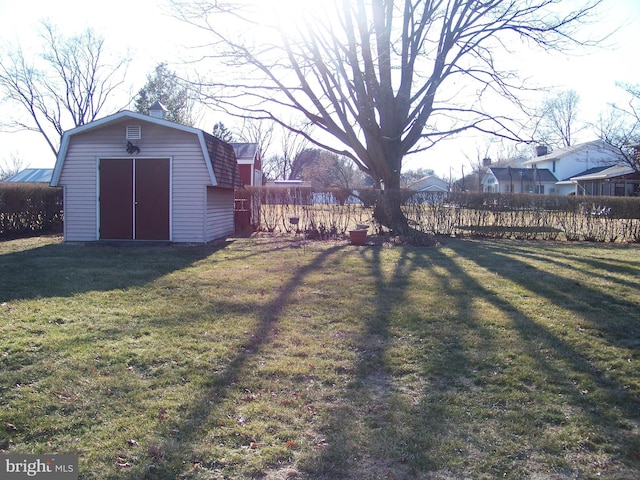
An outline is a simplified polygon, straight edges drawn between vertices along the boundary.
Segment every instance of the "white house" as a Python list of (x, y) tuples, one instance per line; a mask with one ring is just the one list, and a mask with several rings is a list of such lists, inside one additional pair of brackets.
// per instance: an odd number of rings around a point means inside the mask
[(444, 180), (434, 175), (428, 175), (415, 181), (409, 185), (409, 189), (416, 191), (414, 197), (426, 201), (431, 201), (436, 200), (441, 201), (449, 191), (449, 184)]
[(585, 174), (593, 168), (609, 166), (624, 163), (624, 158), (618, 150), (600, 140), (597, 140), (577, 145), (558, 149), (548, 154), (544, 147), (538, 147), (538, 157), (525, 161), (523, 165), (531, 168), (535, 167), (539, 170), (548, 169), (558, 180), (554, 187), (545, 192), (564, 195), (576, 193), (576, 183), (570, 179)]
[(51, 186), (62, 186), (64, 198), (64, 238), (68, 241), (127, 240), (143, 241), (148, 240), (203, 243), (234, 233), (234, 189), (243, 187), (233, 147), (201, 130), (165, 120), (162, 106), (157, 103), (148, 116), (128, 111), (123, 111), (65, 132), (51, 181)]

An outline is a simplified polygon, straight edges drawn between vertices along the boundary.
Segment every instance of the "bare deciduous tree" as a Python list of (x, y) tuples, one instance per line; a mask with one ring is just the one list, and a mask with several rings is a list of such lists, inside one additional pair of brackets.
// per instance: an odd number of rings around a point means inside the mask
[(600, 137), (605, 143), (619, 151), (624, 159), (625, 163), (637, 172), (640, 172), (640, 158), (636, 153), (640, 147), (640, 85), (620, 84), (619, 86), (625, 90), (629, 98), (627, 104), (623, 106), (615, 105), (610, 105), (608, 111), (600, 116), (599, 122), (596, 126)]
[(107, 61), (104, 39), (89, 29), (77, 36), (63, 37), (50, 23), (43, 23), (42, 39), (43, 45), (39, 63), (31, 63), (19, 45), (7, 52), (0, 63), (0, 89), (6, 102), (17, 108), (17, 115), (4, 123), (2, 127), (13, 130), (25, 130), (37, 132), (43, 136), (53, 153), (57, 155), (62, 134), (66, 130), (93, 121), (105, 108), (110, 95), (123, 84), (128, 58), (119, 58), (112, 62)]
[[(403, 159), (407, 154), (428, 148), (440, 139), (471, 129), (509, 138), (519, 138), (519, 127), (508, 114), (509, 106), (519, 106), (519, 93), (523, 85), (515, 73), (500, 69), (514, 45), (529, 49), (558, 50), (587, 44), (577, 39), (575, 28), (588, 19), (602, 0), (584, 0), (580, 6), (569, 8), (560, 0), (437, 0), (433, 1), (353, 0), (328, 0), (304, 19), (274, 26), (273, 32), (280, 35), (278, 42), (266, 36), (259, 13), (260, 2), (209, 1), (185, 2), (176, 11), (183, 19), (211, 32), (213, 40), (208, 54), (234, 67), (237, 77), (230, 81), (214, 80), (208, 85), (215, 93), (208, 99), (219, 107), (242, 116), (271, 119), (285, 126), (282, 112), (297, 111), (323, 135), (306, 136), (310, 142), (353, 160), (361, 170), (385, 185), (384, 208), (378, 209), (380, 222), (400, 233), (413, 233), (401, 209), (400, 178)], [(259, 29), (260, 39), (253, 41), (246, 34)]]
[(254, 143), (258, 144), (262, 158), (265, 158), (270, 152), (271, 145), (274, 139), (274, 123), (268, 120), (264, 121), (255, 120), (248, 118), (243, 120), (239, 135), (239, 141), (247, 143)]
[(0, 163), (0, 181), (4, 181), (4, 180), (26, 168), (27, 164), (25, 164), (24, 160), (19, 154), (14, 152), (10, 156), (8, 159), (3, 159)]
[(537, 142), (557, 148), (568, 147), (573, 145), (575, 135), (585, 127), (579, 124), (578, 117), (580, 98), (578, 93), (574, 90), (567, 90), (561, 92), (554, 97), (546, 99), (543, 103), (539, 113), (534, 136)]
[(296, 178), (311, 182), (312, 186), (320, 188), (332, 188), (351, 189), (364, 186), (365, 181), (362, 173), (357, 170), (353, 162), (348, 158), (343, 156), (339, 156), (332, 152), (316, 148), (307, 148), (297, 155), (292, 169)]
[(309, 141), (307, 140), (308, 126), (298, 126), (295, 130), (287, 129), (281, 129), (279, 137), (279, 153), (266, 157), (263, 163), (263, 172), (265, 179), (274, 180), (278, 179), (283, 180), (298, 178), (299, 172), (294, 162), (301, 152), (305, 150), (309, 145)]

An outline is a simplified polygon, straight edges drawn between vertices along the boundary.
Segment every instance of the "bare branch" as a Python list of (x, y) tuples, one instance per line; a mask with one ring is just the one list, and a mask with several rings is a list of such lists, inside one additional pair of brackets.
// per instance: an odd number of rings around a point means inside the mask
[(102, 113), (109, 98), (124, 82), (128, 58), (121, 58), (112, 63), (105, 61), (104, 40), (89, 29), (78, 36), (62, 37), (53, 26), (44, 22), (41, 37), (44, 43), (39, 63), (30, 63), (19, 46), (9, 50), (0, 65), (0, 90), (3, 94), (4, 101), (17, 107), (17, 114), (2, 126), (6, 128), (39, 132), (44, 138), (53, 153), (57, 155), (61, 136), (65, 130), (93, 121)]
[(522, 140), (524, 129), (515, 116), (524, 109), (519, 97), (526, 86), (515, 73), (505, 69), (509, 55), (516, 54), (518, 46), (546, 51), (559, 51), (592, 45), (593, 40), (578, 37), (578, 29), (594, 16), (602, 0), (584, 0), (581, 6), (557, 0), (326, 0), (320, 7), (285, 25), (276, 22), (266, 26), (270, 13), (263, 2), (201, 2), (181, 5), (180, 17), (210, 32), (213, 40), (205, 56), (232, 66), (237, 75), (207, 83), (212, 90), (205, 100), (216, 107), (240, 116), (270, 119), (286, 127), (286, 119), (292, 110), (314, 125), (320, 135), (306, 136), (310, 142), (354, 160), (359, 168), (390, 189), (399, 189), (403, 157), (409, 153), (428, 148), (441, 140), (467, 130), (490, 133), (498, 137)]

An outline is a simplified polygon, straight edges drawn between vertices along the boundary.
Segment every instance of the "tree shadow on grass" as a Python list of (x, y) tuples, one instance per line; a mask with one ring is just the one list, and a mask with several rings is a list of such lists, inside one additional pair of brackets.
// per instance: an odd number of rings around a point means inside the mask
[[(343, 400), (330, 410), (325, 432), (328, 438), (326, 447), (317, 458), (309, 459), (304, 467), (310, 478), (325, 479), (344, 478), (363, 479), (386, 478), (411, 478), (420, 471), (428, 471), (433, 464), (429, 456), (429, 447), (435, 438), (446, 433), (445, 411), (437, 402), (423, 402), (418, 400), (424, 395), (418, 390), (424, 386), (423, 380), (410, 369), (406, 372), (415, 378), (404, 385), (397, 367), (405, 361), (401, 358), (390, 358), (390, 349), (399, 336), (412, 336), (411, 330), (394, 324), (398, 309), (405, 309), (410, 302), (406, 295), (410, 287), (414, 288), (412, 274), (417, 271), (433, 271), (432, 254), (429, 250), (402, 248), (397, 262), (390, 266), (383, 257), (384, 249), (374, 248), (361, 251), (361, 257), (369, 265), (370, 277), (376, 286), (370, 301), (372, 307), (356, 340), (358, 354), (355, 361), (354, 377), (345, 391)], [(466, 362), (464, 350), (455, 345), (456, 339), (451, 336), (449, 346), (456, 357), (455, 362)], [(421, 313), (414, 311), (408, 314), (417, 317)]]
[[(624, 303), (611, 290), (594, 288), (561, 275), (561, 270), (543, 272), (524, 261), (527, 252), (513, 252), (508, 245), (482, 242), (478, 244), (458, 243), (452, 246), (458, 256), (496, 274), (500, 281), (515, 284), (531, 293), (531, 301), (546, 303), (551, 319), (532, 318), (527, 312), (527, 299), (510, 299), (496, 291), (499, 285), (489, 287), (474, 280), (455, 262), (448, 267), (449, 273), (464, 280), (467, 288), (494, 308), (508, 315), (509, 326), (517, 335), (519, 355), (528, 357), (528, 370), (520, 374), (521, 386), (510, 384), (501, 385), (499, 379), (485, 383), (505, 389), (522, 388), (526, 395), (522, 398), (534, 401), (546, 390), (558, 396), (558, 410), (545, 413), (537, 412), (541, 416), (526, 419), (527, 436), (536, 437), (539, 445), (548, 447), (548, 459), (562, 465), (565, 457), (574, 456), (589, 465), (582, 465), (578, 462), (565, 464), (567, 475), (595, 475), (599, 468), (626, 473), (638, 471), (640, 442), (633, 426), (640, 422), (640, 399), (637, 392), (626, 383), (630, 381), (610, 363), (611, 348), (624, 355), (632, 336), (636, 347), (640, 331), (638, 323), (637, 307), (626, 302), (627, 309), (614, 308)], [(544, 440), (545, 431), (557, 431), (565, 427), (581, 429), (582, 439), (573, 444), (562, 444), (561, 438)], [(552, 311), (571, 311), (582, 321), (568, 320), (570, 332), (563, 331), (563, 318), (552, 315)], [(530, 444), (523, 446), (522, 457), (532, 453)], [(544, 264), (554, 263), (553, 258), (537, 259)], [(511, 368), (508, 363), (500, 366), (499, 371)], [(585, 331), (586, 325), (592, 325), (592, 331)]]
[[(640, 422), (640, 400), (637, 392), (629, 388), (624, 377), (607, 370), (589, 349), (549, 328), (547, 324), (529, 315), (525, 304), (504, 297), (496, 287), (485, 285), (465, 268), (464, 262), (470, 262), (529, 289), (536, 300), (580, 312), (588, 311), (603, 302), (613, 303), (619, 300), (605, 291), (591, 289), (577, 301), (572, 295), (575, 281), (545, 272), (543, 277), (534, 274), (536, 269), (508, 253), (509, 247), (452, 242), (453, 255), (436, 250), (402, 249), (399, 260), (388, 274), (378, 249), (368, 257), (376, 284), (375, 307), (359, 340), (361, 352), (357, 361), (356, 376), (325, 429), (329, 444), (323, 453), (305, 465), (310, 478), (493, 478), (504, 475), (522, 478), (533, 475), (549, 475), (561, 478), (597, 475), (599, 471), (624, 475), (638, 474), (640, 443), (635, 428)], [(423, 270), (434, 278), (433, 289), (443, 293), (442, 313), (406, 311), (408, 280), (412, 273)], [(398, 368), (392, 353), (400, 331), (417, 338), (408, 342), (423, 356), (414, 367)], [(638, 336), (637, 315), (618, 322), (617, 327)], [(603, 332), (609, 345), (624, 352), (629, 342)], [(399, 329), (395, 309), (402, 307), (414, 323)], [(479, 310), (484, 303), (504, 319), (495, 323)]]
[[(211, 418), (227, 418), (233, 409), (231, 396), (236, 384), (244, 382), (243, 373), (263, 355), (265, 350), (277, 340), (280, 329), (280, 320), (298, 290), (310, 274), (339, 262), (345, 252), (343, 244), (321, 250), (312, 260), (296, 270), (278, 291), (275, 298), (260, 308), (236, 305), (232, 300), (222, 300), (224, 310), (255, 317), (255, 326), (246, 335), (242, 343), (235, 348), (233, 356), (214, 372), (209, 372), (206, 386), (186, 408), (185, 414), (179, 425), (179, 443), (184, 446), (178, 453), (171, 446), (173, 439), (166, 439), (158, 443), (160, 451), (173, 452), (176, 458), (169, 459), (151, 473), (139, 471), (123, 472), (122, 478), (139, 479), (142, 473), (146, 478), (170, 479), (190, 475), (184, 472), (194, 464), (202, 464), (214, 469), (224, 464), (224, 459), (202, 458), (200, 454), (190, 451), (193, 446), (199, 444), (212, 426), (209, 422)], [(251, 437), (234, 439), (244, 447), (250, 443)], [(250, 259), (251, 254), (233, 258)], [(176, 465), (177, 456), (182, 460)], [(281, 249), (279, 245), (276, 250)]]
[[(43, 246), (0, 255), (0, 266), (6, 274), (0, 280), (1, 302), (23, 299), (58, 297), (68, 297), (84, 292), (128, 289), (151, 282), (174, 271), (181, 270), (216, 254), (213, 261), (224, 262), (226, 257), (222, 251), (230, 242), (221, 242), (214, 245), (195, 246), (141, 247), (129, 248), (60, 244)], [(257, 312), (256, 306), (240, 304), (231, 298), (216, 298), (212, 305), (186, 304), (186, 308), (161, 318), (149, 318), (143, 311), (138, 321), (129, 314), (107, 330), (97, 333), (87, 321), (88, 332), (76, 332), (68, 337), (56, 338), (55, 352), (69, 358), (70, 363), (74, 362), (72, 352), (85, 350), (98, 339), (99, 348), (121, 347), (118, 342), (132, 344), (152, 330), (157, 335), (177, 329), (191, 321), (191, 317), (202, 318), (202, 309), (211, 310), (208, 314), (215, 322), (216, 312), (224, 310), (230, 317), (256, 315), (256, 326), (235, 352), (235, 356), (216, 372), (209, 372), (208, 388), (190, 405), (185, 401), (186, 415), (180, 425), (181, 444), (189, 446), (200, 441), (200, 421), (213, 410), (210, 399), (222, 400), (225, 396), (227, 387), (239, 380), (240, 373), (260, 352), (263, 345), (271, 340), (280, 316), (307, 275), (335, 258), (343, 247), (335, 247), (320, 254), (313, 262), (295, 271), (293, 276), (279, 291), (275, 299)], [(174, 465), (164, 471), (161, 467), (148, 472), (135, 469), (106, 473), (104, 478), (174, 478), (178, 474)], [(150, 370), (159, 362), (179, 361), (163, 351), (143, 353), (159, 357), (150, 361), (151, 369), (136, 368), (131, 377), (141, 377), (140, 385), (149, 384), (148, 377), (153, 374)], [(88, 360), (89, 367), (95, 364), (94, 374), (113, 375), (113, 355), (109, 353), (111, 364), (100, 374), (99, 360), (103, 355), (96, 349), (95, 357)], [(270, 245), (261, 245), (260, 255), (266, 255), (290, 247), (287, 243), (277, 242)], [(256, 254), (254, 249), (248, 249), (246, 254), (234, 252), (231, 256), (235, 262), (249, 260)], [(106, 395), (111, 395), (134, 384), (135, 380), (126, 380)], [(124, 352), (135, 365), (136, 351)], [(30, 357), (39, 358), (46, 354), (45, 349), (37, 354), (31, 353)], [(22, 368), (24, 363), (11, 359)], [(188, 458), (188, 450), (182, 454)], [(229, 279), (219, 278), (224, 282)]]
[[(482, 243), (482, 248), (490, 248), (498, 255), (509, 257), (517, 255), (524, 259), (541, 262), (549, 271), (570, 269), (578, 270), (591, 277), (597, 277), (614, 283), (622, 287), (635, 288), (640, 288), (640, 261), (633, 261), (635, 247), (628, 245), (618, 245), (614, 246), (588, 243), (538, 244), (535, 250), (531, 249), (532, 244), (512, 244), (508, 242), (498, 242), (486, 241)], [(613, 248), (618, 253), (625, 254), (624, 259), (596, 257), (594, 251), (606, 251)], [(529, 269), (529, 265), (525, 265), (525, 269)], [(626, 254), (628, 250), (632, 251)]]
[[(504, 296), (499, 289), (506, 282), (518, 283), (532, 292), (532, 297), (563, 308), (585, 311), (599, 303), (620, 300), (590, 286), (579, 301), (570, 294), (573, 280), (526, 265), (526, 250), (516, 259), (501, 245), (452, 241), (446, 249), (395, 248), (390, 258), (382, 247), (356, 249), (339, 245), (322, 250), (289, 275), (272, 300), (258, 309), (247, 309), (230, 299), (218, 299), (221, 310), (254, 317), (255, 323), (240, 346), (219, 370), (207, 373), (207, 383), (192, 401), (187, 401), (174, 438), (169, 431), (156, 446), (168, 455), (151, 470), (136, 468), (121, 471), (109, 478), (200, 478), (186, 469), (202, 460), (194, 451), (208, 433), (210, 418), (224, 418), (230, 392), (243, 382), (243, 372), (257, 362), (277, 339), (281, 321), (300, 289), (317, 272), (331, 269), (348, 257), (359, 256), (367, 269), (360, 281), (371, 287), (370, 295), (353, 300), (362, 311), (353, 340), (354, 359), (346, 386), (336, 388), (332, 395), (338, 397), (323, 409), (317, 424), (308, 426), (326, 438), (318, 448), (298, 453), (300, 475), (309, 479), (436, 478), (479, 478), (545, 476), (561, 478), (589, 477), (596, 467), (563, 458), (572, 455), (595, 456), (603, 444), (614, 451), (606, 452), (626, 474), (637, 468), (638, 439), (630, 425), (638, 420), (639, 402), (637, 392), (625, 388), (622, 378), (604, 370), (585, 348), (528, 314), (525, 303)], [(468, 270), (471, 265), (496, 274), (489, 285)], [(565, 428), (578, 431), (565, 433), (566, 443), (544, 437)], [(603, 337), (616, 349), (626, 345), (607, 333)], [(177, 324), (188, 320), (188, 311), (169, 321)], [(501, 318), (492, 321), (482, 309), (491, 309)], [(587, 436), (580, 444), (570, 444), (583, 433)], [(557, 408), (551, 407), (549, 394), (558, 400)], [(214, 471), (216, 459), (204, 459)], [(416, 296), (422, 281), (425, 295)], [(61, 294), (74, 294), (68, 287)]]
[[(126, 247), (57, 243), (0, 255), (0, 303), (23, 299), (23, 300), (53, 297), (66, 297), (92, 291), (123, 290), (144, 285), (172, 272), (183, 269), (216, 253), (233, 245), (235, 240), (230, 239), (203, 245), (142, 246)], [(269, 251), (267, 245), (262, 252)], [(276, 250), (284, 247), (275, 245)]]

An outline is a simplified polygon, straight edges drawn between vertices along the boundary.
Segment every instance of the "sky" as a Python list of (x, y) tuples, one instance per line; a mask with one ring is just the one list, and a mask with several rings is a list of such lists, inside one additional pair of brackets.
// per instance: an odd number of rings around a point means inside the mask
[[(116, 55), (129, 54), (133, 60), (127, 72), (128, 93), (133, 95), (146, 83), (146, 77), (159, 62), (167, 62), (174, 71), (180, 71), (182, 59), (191, 57), (193, 51), (188, 48), (206, 40), (202, 33), (172, 17), (164, 0), (111, 0), (107, 2), (80, 0), (0, 0), (0, 51), (6, 51), (12, 45), (19, 44), (30, 55), (38, 55), (40, 21), (48, 20), (66, 34), (80, 33), (90, 27), (105, 38), (107, 50)], [(583, 121), (594, 121), (610, 102), (621, 103), (626, 99), (616, 82), (640, 83), (640, 63), (637, 58), (640, 41), (640, 0), (606, 0), (597, 23), (589, 26), (589, 34), (599, 38), (605, 33), (615, 31), (602, 47), (585, 52), (567, 52), (563, 54), (527, 54), (518, 59), (518, 65), (508, 65), (542, 88), (531, 101), (541, 100), (557, 91), (574, 88), (580, 96), (580, 116)], [(470, 167), (469, 159), (475, 159), (478, 151), (486, 149), (487, 139), (467, 135), (444, 143), (434, 149), (408, 158), (404, 168), (430, 168), (444, 178), (453, 177), (460, 178), (463, 167), (468, 173)], [(39, 134), (28, 132), (0, 132), (0, 162), (9, 160), (13, 154), (19, 156), (25, 166), (36, 168), (52, 168), (56, 162), (53, 154)], [(197, 127), (207, 130), (217, 121), (222, 120), (230, 128), (229, 119), (205, 117)], [(10, 113), (6, 105), (0, 103), (0, 121)], [(124, 94), (116, 107), (110, 113), (123, 107), (129, 97)], [(585, 131), (578, 141), (590, 141), (596, 137)], [(570, 5), (580, 0), (564, 0)]]

